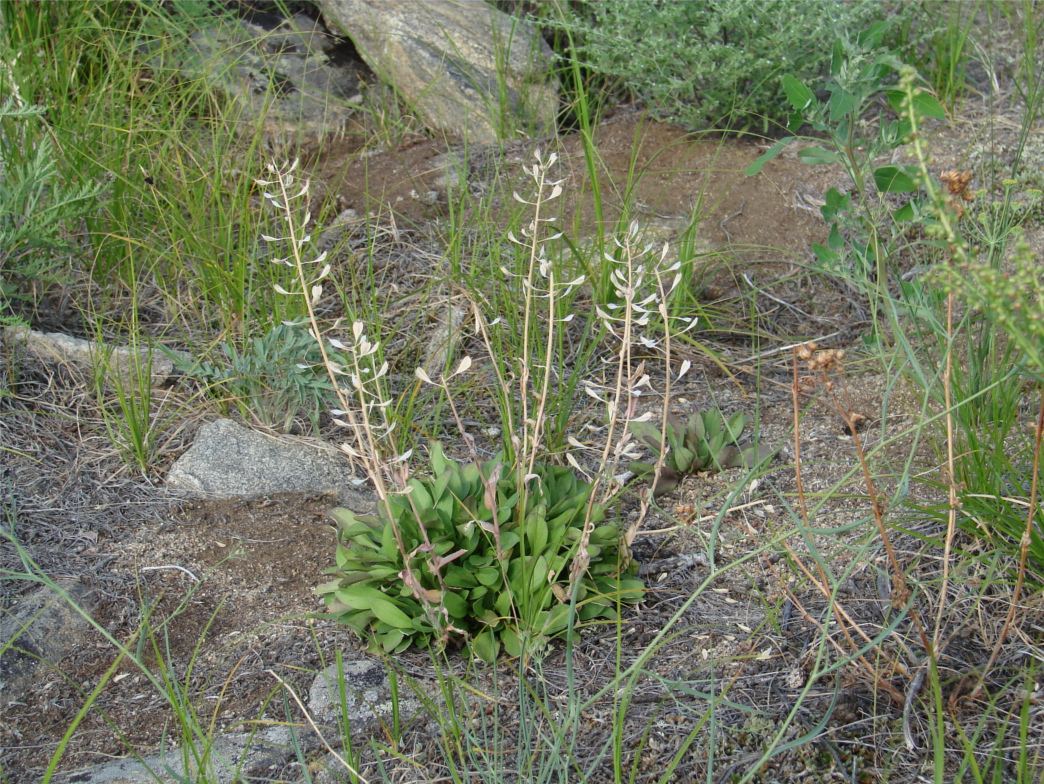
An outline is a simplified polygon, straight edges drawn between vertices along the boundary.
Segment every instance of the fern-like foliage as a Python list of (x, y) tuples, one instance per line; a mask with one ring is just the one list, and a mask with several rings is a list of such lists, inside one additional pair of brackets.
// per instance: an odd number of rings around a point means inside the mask
[(73, 184), (62, 180), (59, 170), (59, 158), (49, 136), (26, 121), (41, 116), (44, 108), (19, 106), (10, 97), (0, 108), (0, 322), (10, 323), (15, 321), (9, 313), (8, 302), (18, 294), (11, 278), (53, 280), (59, 264), (51, 251), (67, 246), (64, 235), (67, 222), (89, 213), (105, 190), (105, 183), (89, 182)]
[(322, 368), (322, 355), (314, 339), (300, 327), (281, 323), (263, 336), (249, 341), (240, 348), (229, 342), (220, 344), (221, 358), (217, 361), (186, 359), (183, 355), (169, 354), (179, 370), (206, 383), (213, 395), (225, 401), (234, 403), (244, 418), (254, 418), (266, 425), (289, 431), (296, 417), (301, 414), (307, 417), (313, 429), (317, 431), (320, 411), (333, 405), (333, 387)]

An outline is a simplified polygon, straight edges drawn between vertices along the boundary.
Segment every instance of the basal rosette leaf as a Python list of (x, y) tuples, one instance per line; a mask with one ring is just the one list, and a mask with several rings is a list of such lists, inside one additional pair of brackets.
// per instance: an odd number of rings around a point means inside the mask
[[(410, 478), (405, 492), (391, 496), (375, 515), (361, 515), (342, 508), (331, 513), (338, 528), (337, 566), (326, 572), (336, 578), (317, 588), (332, 615), (388, 653), (447, 639), (439, 630), (452, 623), (451, 641), (463, 642), (471, 654), (484, 659), (498, 655), (503, 641), (505, 652), (517, 656), (522, 641), (559, 635), (567, 627), (569, 575), (586, 519), (595, 525), (588, 547), (591, 571), (577, 588), (584, 599), (581, 621), (615, 614), (617, 601), (589, 602), (601, 592), (592, 575), (611, 582), (623, 575), (629, 588), (622, 592), (614, 588), (624, 602), (635, 602), (641, 595), (629, 577), (637, 566), (621, 548), (619, 526), (607, 522), (604, 508), (595, 505), (588, 516), (589, 485), (563, 466), (536, 466), (523, 488), (517, 472), (504, 466), (502, 455), (484, 463), (460, 465), (446, 458), (439, 444), (430, 448), (432, 476)], [(496, 513), (486, 505), (494, 497)], [(491, 497), (486, 484), (492, 482), (494, 491)]]

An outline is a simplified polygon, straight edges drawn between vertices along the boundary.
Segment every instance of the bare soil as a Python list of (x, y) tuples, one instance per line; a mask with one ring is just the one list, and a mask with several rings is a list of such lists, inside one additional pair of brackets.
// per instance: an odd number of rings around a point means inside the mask
[[(619, 628), (623, 665), (641, 653), (706, 576), (707, 568), (678, 557), (705, 556), (713, 539), (717, 566), (743, 562), (716, 579), (688, 609), (637, 689), (624, 733), (628, 764), (636, 764), (640, 779), (663, 769), (708, 707), (700, 691), (727, 689), (731, 706), (715, 717), (717, 735), (702, 735), (680, 762), (676, 781), (703, 780), (712, 758), (716, 782), (744, 772), (794, 708), (798, 711), (784, 741), (809, 733), (814, 739), (776, 757), (756, 781), (900, 781), (925, 762), (924, 747), (906, 751), (897, 732), (899, 711), (864, 669), (851, 664), (803, 693), (826, 603), (777, 545), (758, 558), (749, 555), (792, 525), (785, 504), (795, 504), (791, 354), (780, 347), (806, 338), (853, 352), (846, 373), (854, 409), (871, 420), (861, 435), (866, 451), (908, 426), (917, 409), (882, 377), (863, 368), (857, 351), (867, 326), (860, 305), (845, 288), (807, 274), (810, 243), (824, 240), (824, 226), (809, 204), (840, 178), (838, 172), (780, 157), (754, 179), (742, 172), (763, 150), (753, 142), (696, 137), (633, 113), (622, 113), (597, 128), (607, 223), (615, 226), (627, 198), (638, 206), (637, 219), (673, 241), (697, 214), (699, 242), (733, 260), (714, 269), (702, 296), (709, 303), (755, 311), (762, 342), (725, 334), (713, 344), (726, 369), (694, 350), (695, 369), (668, 403), (680, 415), (713, 407), (757, 413), (760, 440), (782, 450), (772, 471), (730, 499), (737, 473), (692, 476), (644, 522), (636, 550), (651, 591)], [(354, 635), (313, 614), (322, 609), (312, 590), (333, 561), (334, 533), (327, 515), (332, 499), (295, 496), (204, 502), (172, 498), (161, 486), (168, 464), (187, 446), (202, 414), (165, 423), (169, 440), (148, 476), (134, 476), (113, 449), (82, 377), (22, 356), (9, 379), (13, 396), (0, 399), (0, 442), (4, 495), (19, 520), (15, 535), (45, 574), (83, 579), (105, 595), (97, 620), (105, 632), (126, 643), (143, 628), (147, 664), (183, 684), (200, 713), (223, 728), (260, 718), (285, 718), (273, 672), (300, 692), (335, 651), (361, 647)], [(878, 547), (850, 552), (871, 525), (866, 487), (857, 476), (855, 440), (838, 414), (806, 397), (801, 432), (804, 489), (817, 504), (834, 487), (833, 498), (815, 515), (816, 541), (845, 569), (845, 608), (866, 629), (880, 629), (884, 604), (878, 573), (886, 564)], [(361, 157), (347, 140), (317, 151), (311, 163), (323, 192), (394, 231), (436, 237), (451, 194), (437, 184), (436, 158), (447, 147), (427, 138), (405, 138), (399, 148)], [(22, 703), (8, 706), (0, 723), (0, 765), (9, 784), (37, 781), (84, 698), (114, 660), (113, 646), (96, 630), (75, 651), (52, 667)], [(60, 766), (75, 770), (126, 753), (126, 744), (148, 753), (173, 726), (171, 710), (127, 661), (83, 721)], [(596, 233), (580, 141), (569, 136), (539, 143), (560, 152), (566, 197), (561, 223), (580, 238)], [(579, 693), (595, 693), (616, 670), (617, 629), (602, 626), (586, 631), (575, 660)], [(506, 202), (537, 142), (526, 142), (472, 164), (469, 188), (497, 188)], [(445, 774), (433, 740), (434, 727), (423, 719), (403, 738), (403, 780), (436, 781)], [(952, 646), (945, 680), (955, 688), (972, 663), (982, 661), (997, 628), (987, 619)], [(583, 720), (580, 756), (591, 758), (609, 737), (615, 707), (610, 693)], [(553, 703), (566, 691), (563, 650), (556, 644), (541, 665), (540, 679)], [(964, 130), (942, 129), (939, 152), (957, 163), (966, 138)], [(911, 535), (897, 537), (902, 558), (916, 563), (924, 544)], [(504, 726), (512, 727), (510, 666), (502, 674)], [(429, 257), (402, 253), (404, 286)], [(408, 672), (428, 669), (427, 654), (407, 652), (400, 660)], [(13, 601), (31, 585), (12, 579), (3, 583), (4, 601)], [(20, 558), (5, 541), (0, 547), (3, 569), (19, 569)], [(592, 780), (611, 780), (611, 771), (603, 764)], [(879, 417), (888, 394), (890, 418), (883, 427)], [(924, 520), (909, 527), (937, 535)], [(296, 775), (289, 770), (273, 772), (273, 781)], [(1002, 668), (990, 687), (1005, 683)], [(914, 721), (917, 738), (929, 730)]]

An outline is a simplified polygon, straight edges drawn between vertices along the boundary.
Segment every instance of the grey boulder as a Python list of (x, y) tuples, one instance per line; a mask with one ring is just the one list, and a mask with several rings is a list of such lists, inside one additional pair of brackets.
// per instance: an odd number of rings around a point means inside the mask
[(428, 126), (462, 136), (470, 142), (488, 144), (511, 137), (517, 128), (536, 135), (552, 132), (557, 109), (557, 89), (552, 78), (552, 52), (533, 26), (499, 11), (480, 0), (318, 0), (326, 21), (352, 40), (365, 62), (409, 103)]
[(173, 67), (188, 78), (206, 80), (238, 107), (239, 129), (249, 134), (259, 125), (270, 139), (284, 141), (292, 138), (321, 136), (341, 129), (361, 101), (359, 74), (351, 65), (335, 62), (328, 53), (335, 42), (318, 23), (301, 14), (288, 18), (258, 13), (254, 18), (227, 22), (192, 34), (180, 54), (171, 63), (166, 57), (156, 56), (151, 60), (153, 67)]
[(255, 431), (226, 419), (219, 419), (201, 426), (191, 447), (172, 466), (166, 481), (169, 488), (202, 498), (255, 497), (284, 492), (331, 494), (338, 498), (339, 503), (358, 512), (371, 512), (375, 504), (374, 495), (357, 483), (348, 458), (328, 444), (298, 438), (273, 436)]
[(151, 387), (162, 387), (174, 372), (174, 363), (171, 357), (162, 351), (143, 346), (137, 347), (113, 347), (59, 333), (43, 333), (23, 327), (11, 326), (5, 328), (6, 339), (12, 343), (21, 346), (44, 361), (58, 362), (72, 367), (86, 369), (92, 373), (101, 371), (109, 384), (118, 383), (125, 388), (137, 388), (139, 378), (147, 378)]

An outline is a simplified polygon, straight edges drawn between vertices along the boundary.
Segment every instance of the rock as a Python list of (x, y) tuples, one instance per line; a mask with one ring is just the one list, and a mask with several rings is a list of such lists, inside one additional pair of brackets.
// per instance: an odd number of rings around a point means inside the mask
[[(178, 781), (206, 781), (215, 784), (228, 784), (239, 781), (268, 781), (297, 758), (296, 745), (306, 756), (321, 748), (340, 749), (344, 740), (338, 667), (335, 663), (316, 677), (309, 692), (308, 715), (322, 734), (321, 740), (308, 724), (299, 725), (294, 738), (287, 726), (268, 727), (253, 734), (231, 733), (217, 737), (211, 747), (206, 772), (200, 772), (195, 764), (186, 765), (182, 750), (170, 749), (145, 757), (140, 762), (132, 758), (122, 758), (55, 778), (58, 784), (137, 784), (152, 783), (173, 784)], [(372, 659), (342, 661), (342, 669), (349, 730), (354, 744), (362, 741), (380, 729), (382, 722), (390, 722), (393, 711), (390, 682), (383, 664)], [(407, 684), (400, 683), (398, 710), (401, 722), (410, 721), (423, 707)], [(331, 753), (314, 781), (333, 784), (347, 778), (343, 765)], [(427, 689), (433, 697), (438, 694), (438, 684), (433, 681)]]
[(439, 324), (431, 334), (428, 340), (422, 365), (430, 377), (437, 380), (443, 373), (447, 372), (447, 363), (452, 355), (458, 341), (460, 331), (468, 315), (467, 311), (450, 300), (440, 314)]
[(289, 18), (268, 14), (257, 13), (247, 18), (192, 33), (183, 53), (171, 63), (164, 63), (159, 55), (150, 61), (153, 67), (175, 67), (189, 79), (205, 79), (238, 106), (239, 129), (252, 134), (260, 121), (263, 133), (277, 140), (297, 139), (304, 135), (322, 135), (342, 128), (361, 100), (359, 72), (352, 65), (334, 62), (328, 54), (336, 44), (318, 22), (299, 14)]
[(44, 674), (48, 668), (56, 668), (59, 662), (79, 646), (90, 624), (87, 618), (98, 604), (98, 596), (79, 581), (59, 581), (56, 585), (60, 590), (45, 586), (3, 608), (0, 622), (0, 709), (20, 700), (35, 678)]
[[(348, 724), (353, 740), (370, 734), (391, 721), (395, 707), (392, 701), (391, 686), (384, 663), (372, 659), (342, 660), (341, 669), (345, 691), (344, 702)], [(334, 738), (339, 738), (343, 732), (340, 689), (341, 678), (337, 664), (332, 664), (316, 677), (309, 693), (309, 714), (328, 743), (336, 749)], [(409, 722), (423, 707), (408, 684), (400, 681), (398, 691), (398, 709), (400, 722)], [(429, 690), (434, 694), (436, 687)]]
[(191, 448), (175, 462), (167, 476), (167, 486), (203, 498), (251, 497), (283, 492), (335, 494), (340, 504), (360, 513), (372, 511), (375, 505), (374, 494), (351, 482), (354, 477), (348, 458), (328, 444), (297, 438), (271, 436), (249, 429), (226, 419), (218, 419), (201, 427)]
[(518, 128), (537, 134), (552, 133), (557, 109), (557, 89), (552, 80), (552, 52), (533, 26), (496, 10), (481, 0), (318, 0), (326, 21), (352, 39), (363, 59), (407, 101), (430, 127), (454, 133), (473, 143), (492, 143), (512, 137)]
[[(117, 759), (83, 770), (57, 776), (54, 780), (59, 784), (176, 784), (187, 781), (204, 781), (210, 784), (231, 784), (242, 781), (271, 780), (271, 772), (280, 770), (296, 757), (289, 728), (276, 726), (263, 729), (255, 733), (237, 733), (219, 736), (208, 749), (198, 748), (187, 754), (181, 749), (173, 748), (145, 757), (140, 761), (130, 757)], [(207, 762), (201, 764), (205, 752)]]
[(321, 232), (315, 244), (316, 252), (329, 252), (333, 250), (343, 242), (346, 236), (350, 237), (362, 224), (364, 219), (360, 217), (356, 210), (349, 208), (341, 211), (331, 225)]
[(466, 188), (469, 172), (469, 166), (465, 154), (459, 151), (449, 151), (437, 155), (432, 162), (432, 167), (437, 174), (431, 184), (438, 190), (447, 193)]
[(92, 370), (97, 365), (103, 367), (110, 380), (119, 380), (130, 386), (136, 386), (138, 367), (149, 374), (151, 386), (158, 387), (163, 386), (174, 372), (174, 362), (169, 356), (157, 349), (150, 352), (147, 348), (113, 347), (59, 333), (42, 333), (22, 327), (6, 327), (5, 332), (7, 341), (21, 345), (44, 361), (55, 361)]

